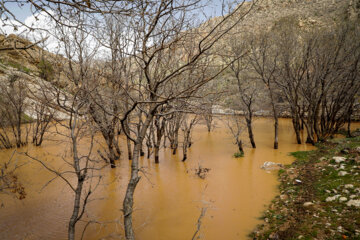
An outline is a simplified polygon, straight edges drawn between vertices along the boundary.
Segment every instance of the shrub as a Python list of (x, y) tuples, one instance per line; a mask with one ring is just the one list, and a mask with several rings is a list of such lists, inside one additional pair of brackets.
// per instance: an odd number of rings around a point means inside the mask
[(239, 158), (244, 156), (244, 152), (236, 152), (236, 154), (235, 152), (233, 156), (236, 158)]
[(52, 65), (49, 61), (43, 60), (41, 60), (38, 65), (37, 65), (39, 69), (40, 77), (47, 81), (49, 81), (53, 80), (54, 76), (55, 73)]

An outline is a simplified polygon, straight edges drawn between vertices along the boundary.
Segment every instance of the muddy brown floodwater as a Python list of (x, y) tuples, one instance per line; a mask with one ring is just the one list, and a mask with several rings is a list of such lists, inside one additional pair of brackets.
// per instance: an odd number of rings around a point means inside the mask
[[(313, 149), (313, 147), (305, 144), (296, 144), (290, 119), (281, 119), (279, 129), (279, 150), (273, 150), (273, 122), (268, 119), (257, 119), (254, 124), (254, 131), (257, 149), (245, 148), (245, 157), (236, 159), (232, 157), (236, 149), (233, 140), (224, 125), (217, 119), (215, 131), (208, 133), (204, 124), (197, 126), (193, 134), (194, 145), (188, 151), (188, 159), (185, 163), (181, 162), (181, 151), (174, 157), (167, 148), (160, 155), (160, 164), (156, 165), (153, 159), (140, 159), (143, 170), (142, 178), (136, 190), (135, 199), (134, 225), (137, 239), (146, 240), (190, 240), (196, 228), (196, 224), (202, 207), (207, 208), (201, 229), (202, 239), (211, 240), (247, 239), (247, 234), (260, 222), (259, 218), (265, 207), (278, 192), (276, 172), (267, 172), (259, 168), (266, 161), (287, 164), (294, 160), (288, 152)], [(16, 155), (17, 163), (27, 163), (17, 173), (27, 192), (27, 198), (21, 201), (1, 195), (1, 201), (4, 205), (0, 210), (0, 239), (66, 239), (67, 226), (72, 210), (73, 198), (68, 186), (58, 179), (43, 187), (53, 176), (40, 165), (21, 155)], [(96, 219), (97, 223), (90, 224), (83, 239), (121, 239), (123, 231), (122, 224), (122, 201), (129, 175), (129, 163), (124, 152), (115, 169), (106, 168), (102, 170), (103, 180), (88, 206), (84, 220)], [(64, 155), (68, 146), (65, 142), (48, 141), (41, 147), (30, 147), (18, 151), (28, 150), (30, 154), (37, 156), (56, 168), (61, 168), (65, 164), (60, 157)], [(199, 165), (211, 169), (205, 179), (201, 179), (195, 175), (194, 171)], [(1, 162), (8, 158), (14, 150), (0, 150)], [(80, 236), (84, 224), (79, 222), (77, 236)]]

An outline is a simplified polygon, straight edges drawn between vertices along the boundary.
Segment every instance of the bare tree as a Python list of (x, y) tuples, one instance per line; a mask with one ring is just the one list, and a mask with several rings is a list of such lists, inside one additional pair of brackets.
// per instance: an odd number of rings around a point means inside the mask
[(47, 132), (50, 126), (51, 121), (53, 120), (54, 114), (54, 110), (49, 108), (45, 104), (41, 103), (35, 105), (36, 118), (33, 125), (32, 130), (33, 128), (33, 136), (32, 141), (35, 146), (39, 146), (43, 143), (45, 133)]
[[(28, 93), (26, 84), (20, 76), (16, 75), (10, 75), (8, 79), (1, 82), (0, 87), (0, 91), (2, 95), (0, 99), (0, 104), (2, 119), (1, 126), (2, 130), (1, 137), (1, 142), (4, 147), (8, 148), (12, 146), (11, 141), (8, 135), (7, 131), (11, 130), (15, 141), (16, 147), (20, 147), (27, 144), (27, 139), (29, 130), (27, 126), (23, 127), (22, 124), (25, 120), (24, 118), (25, 114), (25, 110), (27, 106), (26, 100)], [(23, 130), (25, 130), (25, 135), (23, 134)]]
[[(211, 131), (215, 126), (214, 120), (215, 118), (213, 111), (214, 106), (221, 101), (223, 97), (223, 93), (228, 92), (222, 88), (224, 88), (224, 87), (216, 81), (212, 81), (214, 82), (207, 83), (200, 91), (202, 96), (204, 96), (196, 101), (200, 103), (196, 112), (202, 116), (205, 122), (208, 132), (212, 132)], [(213, 70), (214, 68), (215, 67), (210, 67), (212, 68), (207, 70)]]
[(234, 114), (230, 116), (229, 117), (229, 118), (225, 120), (227, 126), (230, 131), (230, 132), (233, 137), (238, 148), (238, 153), (235, 153), (234, 156), (239, 157), (244, 155), (243, 143), (241, 137), (241, 135), (244, 129), (244, 123), (240, 116)]
[[(256, 99), (259, 97), (259, 91), (261, 91), (261, 88), (258, 83), (257, 79), (253, 79), (250, 75), (249, 70), (249, 61), (244, 57), (248, 54), (247, 43), (245, 39), (241, 42), (230, 37), (229, 41), (230, 45), (229, 49), (229, 53), (223, 55), (223, 60), (227, 62), (232, 62), (229, 67), (233, 76), (235, 80), (238, 91), (236, 93), (236, 100), (237, 104), (234, 104), (233, 108), (236, 106), (241, 110), (244, 115), (246, 121), (246, 125), (248, 130), (249, 139), (252, 147), (256, 149), (252, 124), (253, 123), (254, 107)], [(233, 88), (232, 84), (230, 87)]]
[(305, 111), (304, 106), (304, 100), (300, 90), (302, 82), (306, 76), (306, 72), (309, 65), (310, 57), (310, 53), (313, 47), (313, 42), (310, 40), (305, 42), (300, 35), (304, 35), (298, 25), (298, 20), (293, 16), (280, 19), (275, 25), (273, 30), (276, 48), (279, 56), (277, 76), (275, 79), (276, 84), (282, 91), (283, 95), (288, 102), (294, 129), (296, 136), (297, 143), (301, 144), (300, 132), (302, 128), (301, 124), (301, 120), (304, 116)]
[(301, 124), (305, 125), (307, 132), (307, 138), (306, 142), (313, 144), (326, 138), (334, 134), (340, 127), (351, 119), (351, 111), (354, 101), (354, 96), (358, 93), (359, 89), (358, 73), (359, 71), (359, 44), (352, 40), (357, 38), (358, 34), (356, 29), (351, 22), (338, 26), (332, 30), (324, 28), (315, 31), (300, 34), (293, 26), (297, 26), (297, 22), (296, 18), (285, 18), (280, 21), (275, 32), (277, 53), (279, 57), (277, 75), (274, 79), (276, 83), (281, 89), (289, 104), (293, 121), (294, 128), (297, 138), (297, 142), (301, 144), (300, 134)]
[[(165, 133), (165, 125), (166, 119), (167, 118), (156, 115), (154, 119), (155, 133), (153, 136), (153, 137), (154, 155), (155, 163), (159, 163), (159, 153), (161, 141)], [(159, 111), (161, 111), (160, 109)]]
[(152, 153), (153, 149), (153, 145), (154, 129), (154, 123), (152, 122), (149, 127), (149, 130), (147, 132), (145, 136), (146, 140), (145, 143), (146, 141), (147, 151), (147, 158), (149, 159)]
[(248, 56), (249, 61), (254, 71), (257, 75), (257, 79), (263, 82), (268, 92), (270, 101), (272, 108), (272, 112), (274, 120), (274, 149), (278, 149), (278, 111), (276, 94), (275, 89), (275, 84), (274, 80), (277, 68), (278, 57), (276, 52), (274, 52), (273, 48), (273, 44), (269, 35), (271, 33), (262, 33), (258, 36), (254, 36), (250, 42), (250, 52)]
[(177, 113), (172, 113), (167, 122), (166, 123), (165, 130), (166, 128), (166, 135), (170, 142), (170, 147), (172, 151), (172, 154), (175, 155), (178, 147), (179, 139), (178, 141), (179, 136), (179, 132), (183, 118), (183, 114), (179, 112), (175, 112)]
[[(138, 8), (134, 20), (134, 31), (130, 34), (134, 40), (134, 57), (144, 77), (141, 81), (146, 92), (143, 99), (131, 101), (129, 110), (122, 117), (122, 127), (127, 117), (136, 109), (144, 111), (145, 118), (137, 135), (133, 137), (124, 129), (126, 134), (134, 143), (131, 177), (128, 185), (123, 204), (125, 234), (127, 239), (135, 239), (132, 223), (132, 216), (134, 200), (134, 191), (140, 179), (139, 172), (139, 151), (147, 131), (156, 113), (158, 107), (176, 100), (190, 98), (196, 94), (197, 90), (205, 84), (218, 76), (225, 68), (220, 68), (216, 73), (206, 74), (203, 68), (208, 65), (210, 49), (243, 18), (252, 6), (241, 14), (239, 10), (243, 4), (238, 5), (234, 11), (214, 23), (206, 24), (195, 29), (192, 23), (192, 11), (198, 8), (198, 1), (164, 1), (156, 3), (142, 3)], [(229, 24), (228, 19), (237, 19)], [(191, 77), (193, 73), (197, 78)]]
[[(140, 179), (139, 173), (140, 169), (139, 160), (143, 142), (148, 131), (161, 106), (189, 99), (193, 100), (202, 97), (197, 95), (200, 88), (217, 77), (228, 66), (221, 66), (214, 72), (206, 71), (212, 58), (214, 46), (250, 11), (255, 1), (250, 4), (239, 4), (214, 21), (199, 25), (194, 20), (202, 3), (196, 0), (172, 1), (174, 0), (154, 1), (103, 1), (89, 2), (46, 1), (39, 0), (30, 2), (36, 11), (43, 11), (57, 24), (56, 35), (64, 50), (66, 68), (62, 69), (71, 83), (68, 90), (73, 98), (61, 93), (56, 95), (57, 105), (70, 115), (69, 127), (73, 146), (74, 164), (84, 159), (86, 163), (92, 162), (90, 157), (79, 158), (75, 156), (77, 132), (76, 125), (80, 127), (88, 121), (88, 113), (97, 125), (106, 123), (106, 130), (112, 123), (111, 118), (120, 120), (123, 133), (133, 144), (131, 168), (131, 175), (124, 199), (123, 206), (125, 235), (127, 239), (135, 239), (132, 221), (135, 188)], [(130, 42), (130, 46), (126, 51), (122, 51), (123, 45), (112, 43), (106, 48), (113, 53), (120, 51), (132, 62), (130, 69), (134, 74), (127, 82), (114, 71), (109, 74), (119, 79), (122, 86), (116, 90), (115, 94), (124, 94), (118, 100), (123, 103), (123, 111), (116, 112), (108, 105), (104, 105), (100, 98), (108, 95), (101, 91), (98, 82), (94, 80), (94, 75), (108, 82), (108, 71), (102, 71), (101, 64), (94, 64), (95, 53), (89, 43), (89, 37), (94, 27), (104, 26), (108, 18), (112, 18), (115, 23), (129, 26), (120, 37), (120, 43), (124, 41)], [(83, 211), (79, 211), (79, 199), (83, 196), (87, 199), (88, 194), (82, 195), (83, 183), (85, 171), (74, 166), (78, 184), (74, 186), (75, 198), (74, 210), (69, 226), (69, 238), (73, 239), (76, 222), (81, 218)], [(2, 12), (1, 16), (16, 20), (15, 16), (7, 9), (5, 1), (1, 1)], [(173, 107), (159, 116), (166, 116), (182, 110)], [(120, 64), (119, 58), (112, 58), (111, 63)], [(121, 67), (113, 69), (124, 69)], [(138, 120), (133, 123), (134, 118)]]
[[(94, 138), (97, 130), (94, 126), (91, 111), (93, 101), (91, 101), (93, 96), (94, 90), (97, 86), (94, 78), (99, 76), (95, 66), (94, 60), (95, 52), (89, 49), (89, 39), (87, 34), (82, 30), (84, 17), (80, 14), (73, 17), (72, 21), (79, 23), (78, 28), (70, 29), (61, 25), (56, 26), (57, 35), (64, 50), (66, 58), (57, 58), (60, 74), (55, 77), (61, 78), (65, 77), (68, 83), (68, 87), (66, 91), (44, 81), (41, 86), (43, 103), (49, 108), (57, 110), (57, 114), (62, 112), (66, 120), (58, 119), (55, 130), (58, 135), (64, 138), (69, 147), (70, 158), (63, 157), (64, 162), (66, 162), (70, 169), (60, 170), (52, 167), (41, 159), (36, 158), (26, 152), (25, 155), (38, 162), (46, 169), (54, 174), (54, 178), (50, 180), (48, 184), (58, 178), (65, 182), (72, 191), (74, 199), (72, 212), (68, 226), (68, 239), (75, 240), (76, 225), (82, 218), (86, 211), (86, 207), (92, 194), (100, 183), (102, 176), (95, 173), (106, 165), (102, 161), (98, 161), (94, 155)], [(79, 146), (86, 143), (90, 144), (83, 153), (79, 150)]]
[(307, 129), (309, 142), (313, 143), (332, 135), (347, 121), (349, 112), (353, 103), (354, 97), (359, 92), (359, 59), (360, 61), (359, 43), (353, 40), (358, 36), (357, 31), (353, 28), (349, 26), (338, 27), (334, 32), (330, 31), (322, 34), (316, 39), (314, 47), (311, 54), (311, 59), (301, 91), (307, 104), (307, 115), (304, 122)]

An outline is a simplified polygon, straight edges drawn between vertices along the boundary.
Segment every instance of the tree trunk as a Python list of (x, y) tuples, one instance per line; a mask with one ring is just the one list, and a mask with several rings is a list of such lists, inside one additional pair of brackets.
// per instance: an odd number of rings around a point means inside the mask
[(115, 162), (115, 158), (116, 160), (115, 154), (112, 148), (109, 148), (109, 159), (111, 167), (111, 168), (115, 168), (116, 167)]
[(301, 144), (301, 139), (300, 132), (299, 128), (296, 128), (295, 131), (296, 136), (297, 144)]
[(212, 116), (210, 115), (206, 115), (205, 118), (208, 132), (211, 132), (212, 122)]
[(307, 136), (306, 143), (308, 143), (314, 145), (315, 145), (314, 137), (313, 136), (311, 128), (310, 130), (311, 124), (306, 123), (304, 122), (307, 132)]
[(348, 111), (347, 122), (347, 137), (350, 137), (348, 138), (352, 137), (351, 132), (351, 117), (353, 110), (353, 105), (351, 105)]
[(75, 196), (73, 212), (69, 222), (68, 229), (68, 239), (70, 240), (74, 240), (75, 238), (75, 226), (78, 220), (78, 218), (80, 210), (80, 204), (82, 189), (83, 185), (83, 181), (82, 179), (78, 179), (78, 182), (77, 187), (75, 192)]
[(278, 149), (278, 118), (276, 115), (274, 116), (275, 124), (274, 122), (275, 134), (274, 145), (274, 149)]
[(238, 140), (237, 143), (239, 152), (243, 154), (244, 152), (242, 142), (242, 140)]
[(166, 144), (166, 135), (165, 133), (163, 143), (163, 147), (166, 148), (167, 147)]
[(131, 160), (132, 160), (132, 155), (131, 146), (131, 142), (129, 138), (127, 138), (127, 143), (128, 155), (128, 159)]
[(155, 145), (154, 150), (154, 155), (155, 163), (158, 164), (159, 162), (159, 146), (157, 145)]
[(174, 142), (173, 149), (173, 153), (171, 154), (175, 155), (177, 151), (178, 145), (178, 131), (176, 131), (175, 134)]
[(277, 110), (275, 105), (275, 101), (273, 95), (273, 93), (269, 85), (269, 90), (271, 101), (272, 107), (273, 109), (274, 123), (275, 121), (274, 126), (274, 130), (275, 134), (274, 139), (274, 149), (278, 149), (278, 119)]
[(110, 162), (111, 168), (115, 168), (116, 167), (115, 162), (118, 158), (116, 154), (115, 153), (113, 146), (113, 142), (111, 138), (111, 136), (106, 136), (106, 140), (108, 147), (109, 154), (108, 152), (108, 158)]
[(182, 160), (183, 162), (186, 161), (187, 157), (187, 150), (188, 146), (187, 148), (188, 144), (184, 144), (186, 143), (184, 141), (183, 150), (183, 159)]
[[(182, 161), (185, 162), (187, 159), (187, 150), (184, 150), (183, 157)], [(186, 148), (185, 147), (185, 149), (186, 149)]]
[(21, 147), (22, 144), (21, 139), (21, 118), (19, 117), (17, 125), (17, 131), (16, 140), (16, 144), (18, 148)]
[(117, 156), (116, 154), (116, 159), (119, 159), (121, 155), (121, 151), (119, 147), (118, 142), (115, 138), (114, 136), (112, 137), (113, 141), (113, 145), (115, 148), (116, 152)]
[(149, 159), (151, 154), (151, 148), (149, 147), (147, 147), (147, 159)]
[(126, 194), (123, 203), (124, 223), (125, 231), (125, 235), (127, 240), (134, 240), (135, 238), (132, 225), (132, 216), (134, 200), (134, 194), (136, 186), (140, 179), (138, 175), (139, 169), (138, 163), (139, 155), (140, 143), (136, 142), (134, 147), (133, 156), (131, 167), (131, 176), (130, 180), (128, 184)]
[(134, 199), (134, 194), (136, 186), (140, 179), (140, 176), (138, 176), (139, 168), (139, 160), (140, 150), (141, 144), (146, 134), (146, 132), (153, 118), (153, 114), (150, 114), (155, 111), (155, 107), (154, 107), (143, 124), (141, 129), (138, 134), (138, 136), (134, 145), (133, 157), (131, 165), (131, 176), (127, 188), (124, 200), (123, 201), (124, 225), (125, 231), (125, 236), (127, 240), (134, 240), (135, 238), (132, 223), (132, 218)]
[(141, 142), (140, 151), (140, 156), (144, 156), (145, 154), (145, 152), (143, 150), (143, 145)]
[(246, 119), (248, 131), (250, 142), (252, 146), (252, 148), (256, 148), (256, 144), (255, 144), (253, 132), (252, 127), (252, 123), (251, 118), (247, 119)]
[(347, 130), (347, 136), (348, 138), (352, 137), (351, 132), (351, 118), (348, 119)]
[(300, 128), (300, 123), (298, 117), (294, 116), (293, 117), (292, 121), (294, 130), (296, 135), (296, 139), (298, 144), (301, 144)]

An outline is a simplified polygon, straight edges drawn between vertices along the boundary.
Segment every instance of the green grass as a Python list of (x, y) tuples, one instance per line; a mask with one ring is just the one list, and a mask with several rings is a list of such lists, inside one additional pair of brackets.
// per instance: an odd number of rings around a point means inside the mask
[(295, 151), (297, 152), (292, 152), (289, 154), (297, 159), (297, 161), (295, 162), (302, 164), (308, 161), (308, 159), (309, 155), (314, 151)]
[(233, 154), (233, 157), (238, 158), (245, 156), (244, 155), (244, 153), (242, 152), (237, 152)]

